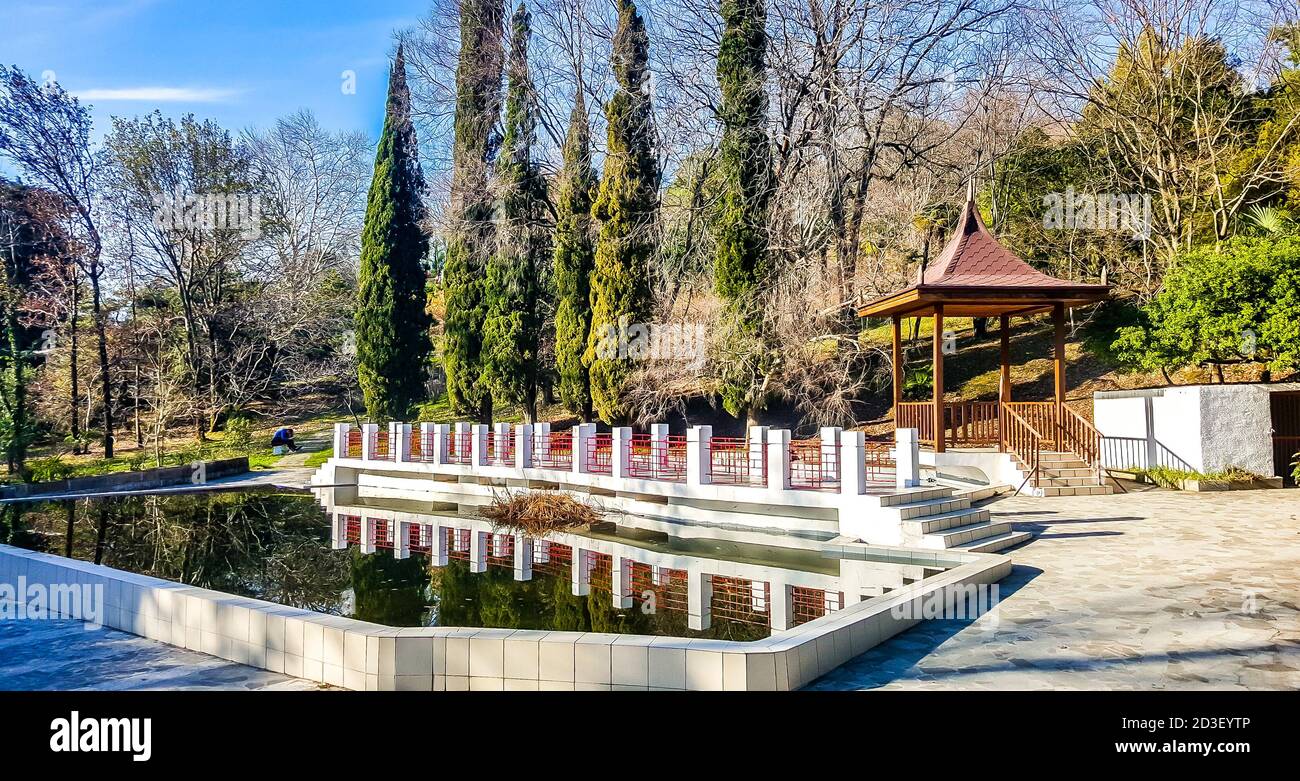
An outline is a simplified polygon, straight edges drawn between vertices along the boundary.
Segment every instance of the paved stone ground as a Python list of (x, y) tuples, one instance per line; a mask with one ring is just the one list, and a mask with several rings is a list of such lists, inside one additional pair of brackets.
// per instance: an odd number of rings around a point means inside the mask
[(30, 620), (0, 619), (0, 690), (311, 690), (326, 688), (317, 683), (268, 672), (106, 628), (86, 630), (81, 622), (70, 620)]
[(1017, 529), (1036, 532), (1037, 538), (1010, 552), (1016, 568), (1001, 584), (1001, 607), (975, 621), (930, 621), (870, 651), (810, 685), (809, 689), (1300, 689), (1300, 489), (1195, 494), (1155, 490), (1108, 496), (1003, 499), (988, 505), (996, 520), (1012, 521)]

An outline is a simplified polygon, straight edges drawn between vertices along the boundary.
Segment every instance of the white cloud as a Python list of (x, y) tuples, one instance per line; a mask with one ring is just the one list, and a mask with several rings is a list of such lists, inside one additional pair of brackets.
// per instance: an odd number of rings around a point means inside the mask
[(153, 86), (110, 89), (91, 89), (78, 91), (74, 93), (77, 98), (90, 102), (128, 101), (161, 103), (178, 102), (207, 103), (218, 103), (227, 101), (240, 94), (240, 90), (212, 88), (172, 87)]

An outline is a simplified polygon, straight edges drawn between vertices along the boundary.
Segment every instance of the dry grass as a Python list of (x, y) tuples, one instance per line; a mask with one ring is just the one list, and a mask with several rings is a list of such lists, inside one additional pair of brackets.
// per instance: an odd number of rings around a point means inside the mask
[(480, 514), (491, 522), (495, 528), (505, 529), (512, 533), (536, 537), (550, 532), (565, 531), (601, 522), (601, 516), (595, 508), (560, 492), (536, 491), (496, 497), (493, 503), (480, 509)]

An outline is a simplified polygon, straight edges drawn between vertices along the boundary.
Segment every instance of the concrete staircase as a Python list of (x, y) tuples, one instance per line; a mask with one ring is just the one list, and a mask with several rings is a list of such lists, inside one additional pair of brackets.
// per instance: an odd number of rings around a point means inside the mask
[[(1032, 480), (1021, 489), (1021, 493), (1037, 496), (1071, 496), (1111, 494), (1114, 490), (1110, 481), (1099, 478), (1096, 472), (1075, 454), (1068, 452), (1044, 452), (1039, 453), (1039, 470)], [(1027, 469), (1017, 458), (1018, 479), (1023, 484)]]
[(897, 512), (903, 531), (903, 545), (931, 549), (957, 549), (973, 552), (993, 552), (1016, 545), (1031, 538), (1031, 533), (1014, 531), (1008, 522), (993, 522), (988, 509), (972, 507), (972, 502), (997, 493), (997, 488), (984, 488), (962, 491), (946, 486), (940, 486), (923, 492), (916, 492), (889, 498), (899, 500), (894, 503), (885, 502), (881, 505), (888, 511)]

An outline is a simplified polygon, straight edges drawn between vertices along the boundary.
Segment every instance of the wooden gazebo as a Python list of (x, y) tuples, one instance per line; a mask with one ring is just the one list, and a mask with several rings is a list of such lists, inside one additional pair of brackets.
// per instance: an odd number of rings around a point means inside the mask
[[(919, 428), (921, 440), (932, 442), (936, 453), (944, 452), (945, 444), (1008, 448), (1016, 427), (1031, 429), (1036, 438), (1053, 442), (1061, 450), (1070, 445), (1067, 416), (1076, 417), (1065, 406), (1065, 309), (1096, 302), (1108, 297), (1109, 287), (1103, 284), (1085, 284), (1056, 278), (1036, 270), (998, 243), (984, 224), (973, 201), (969, 196), (953, 236), (933, 264), (921, 267), (916, 284), (862, 305), (858, 312), (861, 317), (892, 317), (893, 393), (896, 427)], [(943, 339), (945, 317), (999, 317), (1001, 329), (1001, 372), (998, 402), (944, 404)], [(1055, 397), (1053, 401), (1012, 404), (1008, 331), (1010, 318), (1050, 312), (1054, 321)], [(933, 315), (933, 402), (902, 402), (901, 319)]]

